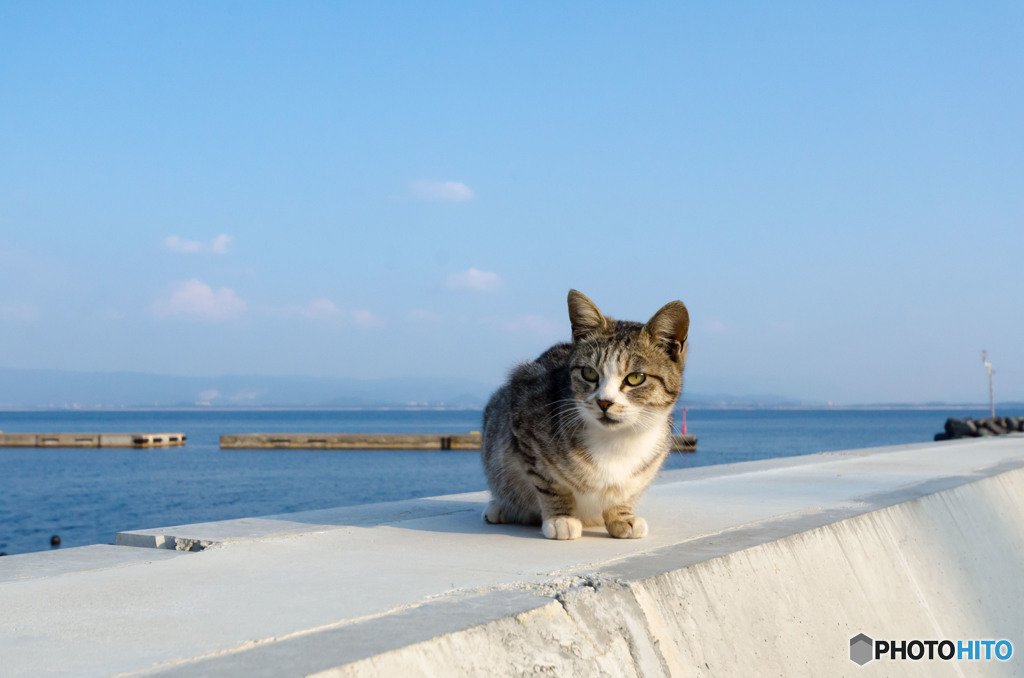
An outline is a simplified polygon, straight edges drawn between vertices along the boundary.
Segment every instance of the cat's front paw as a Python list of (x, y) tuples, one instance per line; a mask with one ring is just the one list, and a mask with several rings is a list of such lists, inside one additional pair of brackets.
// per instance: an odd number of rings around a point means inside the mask
[(495, 501), (490, 501), (484, 511), (482, 517), (485, 522), (491, 524), (501, 524), (509, 522), (508, 517), (502, 512), (500, 504)]
[(646, 521), (642, 517), (631, 516), (622, 520), (616, 520), (606, 523), (607, 530), (612, 537), (619, 538), (640, 538), (645, 537), (648, 533), (648, 527)]
[(543, 521), (542, 530), (544, 536), (550, 539), (567, 540), (577, 539), (581, 537), (582, 533), (582, 523), (579, 519), (569, 516), (557, 516)]

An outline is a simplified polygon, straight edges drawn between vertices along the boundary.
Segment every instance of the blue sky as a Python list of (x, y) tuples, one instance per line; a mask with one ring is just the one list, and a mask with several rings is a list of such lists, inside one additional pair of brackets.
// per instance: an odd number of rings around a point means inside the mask
[(692, 319), (688, 392), (765, 393), (841, 403), (987, 400), (982, 348), (995, 364), (997, 398), (1024, 400), (1024, 125), (1024, 6), (1019, 3), (564, 3), (5, 3), (0, 7), (0, 367), (119, 370), (189, 375), (455, 376), (499, 383), (510, 366), (569, 336), (564, 296), (577, 287), (613, 317), (644, 320), (673, 298), (687, 303)]

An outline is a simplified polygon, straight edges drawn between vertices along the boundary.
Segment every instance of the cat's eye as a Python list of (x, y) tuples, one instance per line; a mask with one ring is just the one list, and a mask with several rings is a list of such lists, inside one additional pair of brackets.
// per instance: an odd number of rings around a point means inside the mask
[(586, 366), (581, 369), (581, 374), (584, 379), (589, 382), (597, 382), (599, 378), (599, 375), (596, 369), (590, 366)]
[(634, 387), (638, 386), (644, 383), (646, 379), (646, 375), (642, 373), (631, 373), (626, 376), (625, 380), (628, 385)]

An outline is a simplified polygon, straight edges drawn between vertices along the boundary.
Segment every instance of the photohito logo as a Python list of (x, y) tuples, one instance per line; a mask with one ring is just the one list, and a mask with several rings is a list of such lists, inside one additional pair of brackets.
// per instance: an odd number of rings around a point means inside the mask
[(861, 666), (873, 660), (887, 659), (891, 661), (903, 660), (984, 661), (998, 660), (1003, 661), (1009, 660), (1013, 653), (1012, 643), (1006, 639), (998, 640), (874, 640), (865, 634), (861, 633), (850, 639), (850, 660)]

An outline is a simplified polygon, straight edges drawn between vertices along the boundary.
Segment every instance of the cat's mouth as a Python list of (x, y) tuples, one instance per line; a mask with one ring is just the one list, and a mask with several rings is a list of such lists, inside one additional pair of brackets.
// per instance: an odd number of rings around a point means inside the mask
[(602, 413), (600, 417), (596, 420), (601, 424), (607, 426), (611, 426), (616, 424), (621, 423), (620, 420), (609, 417), (606, 413)]

